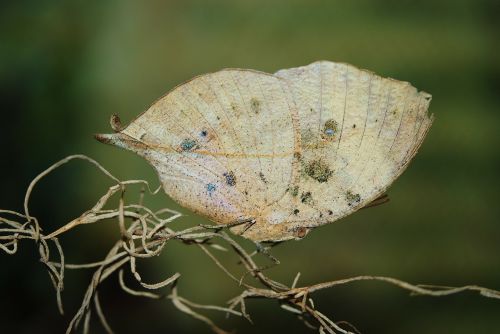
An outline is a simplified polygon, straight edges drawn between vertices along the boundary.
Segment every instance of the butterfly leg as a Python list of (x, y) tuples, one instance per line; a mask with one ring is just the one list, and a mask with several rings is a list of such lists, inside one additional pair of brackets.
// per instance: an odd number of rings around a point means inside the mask
[(376, 198), (376, 199), (369, 203), (364, 207), (361, 209), (364, 209), (381, 205), (386, 203), (390, 200), (388, 195), (386, 194), (384, 194), (380, 196)]

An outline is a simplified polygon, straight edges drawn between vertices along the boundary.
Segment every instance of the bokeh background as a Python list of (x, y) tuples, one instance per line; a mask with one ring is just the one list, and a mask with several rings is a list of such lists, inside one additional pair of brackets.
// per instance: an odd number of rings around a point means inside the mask
[[(89, 154), (122, 179), (144, 178), (158, 184), (153, 170), (141, 158), (94, 141), (92, 133), (109, 132), (109, 115), (117, 112), (125, 124), (171, 88), (195, 75), (230, 67), (250, 68), (270, 72), (323, 59), (347, 62), (383, 75), (405, 80), (434, 95), (430, 109), (436, 120), (415, 161), (390, 190), (391, 203), (360, 212), (317, 230), (300, 242), (291, 242), (274, 249), (282, 264), (268, 271), (271, 276), (289, 283), (300, 270), (302, 285), (362, 274), (389, 275), (416, 283), (451, 285), (477, 284), (500, 289), (500, 146), (500, 82), (500, 2), (493, 0), (427, 0), (355, 1), (283, 0), (83, 1), (19, 1), (0, 3), (0, 208), (22, 210), (23, 193), (32, 178), (54, 161), (73, 153)], [(375, 282), (364, 282), (320, 292), (315, 298), (319, 308), (336, 320), (349, 320), (363, 333), (496, 333), (500, 325), (500, 303), (469, 293), (443, 298), (411, 297), (404, 291)], [(81, 299), (91, 275), (84, 272), (69, 272), (63, 296), (68, 315), (59, 317), (51, 284), (32, 244), (25, 242), (16, 256), (0, 255), (0, 321), (2, 333), (62, 333)], [(89, 208), (110, 184), (105, 178), (83, 162), (74, 162), (41, 183), (33, 195), (32, 210), (49, 232)], [(104, 286), (101, 298), (112, 326), (118, 333), (143, 332), (208, 333), (206, 326), (175, 310), (169, 302), (144, 300), (121, 293), (113, 279)], [(150, 282), (177, 271), (183, 275), (179, 284), (180, 292), (195, 301), (221, 304), (239, 290), (195, 249), (181, 246), (167, 247), (162, 257), (142, 266)], [(306, 333), (310, 331), (272, 301), (250, 301), (248, 306), (256, 324), (215, 315), (221, 326), (239, 333), (268, 332)], [(62, 241), (71, 262), (99, 260), (119, 233), (112, 222), (98, 226), (86, 226), (68, 234)], [(148, 200), (151, 206), (180, 208), (163, 195)], [(198, 223), (204, 220), (184, 210), (183, 223)]]

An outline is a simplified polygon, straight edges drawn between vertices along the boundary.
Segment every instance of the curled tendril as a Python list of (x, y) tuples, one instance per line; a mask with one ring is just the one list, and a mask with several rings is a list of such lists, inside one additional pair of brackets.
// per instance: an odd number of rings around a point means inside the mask
[[(239, 242), (224, 231), (227, 227), (200, 225), (175, 231), (169, 224), (182, 216), (178, 212), (168, 209), (154, 211), (143, 205), (144, 187), (153, 195), (158, 193), (159, 189), (152, 191), (147, 181), (139, 180), (120, 181), (96, 161), (84, 155), (72, 155), (56, 163), (33, 179), (27, 190), (24, 203), (24, 214), (8, 210), (0, 210), (0, 249), (11, 256), (17, 252), (19, 242), (26, 239), (36, 242), (41, 262), (46, 268), (55, 289), (59, 312), (63, 314), (62, 292), (64, 287), (65, 270), (88, 269), (94, 272), (79, 309), (70, 322), (66, 332), (74, 332), (82, 323), (83, 333), (88, 333), (93, 309), (105, 331), (112, 334), (112, 330), (105, 317), (99, 299), (98, 288), (103, 281), (118, 272), (117, 276), (122, 290), (131, 295), (155, 299), (169, 299), (178, 310), (206, 323), (215, 333), (227, 333), (200, 311), (217, 311), (251, 320), (245, 304), (247, 299), (258, 298), (278, 300), (283, 310), (293, 313), (308, 327), (316, 328), (320, 333), (353, 333), (346, 327), (358, 332), (355, 327), (346, 322), (334, 322), (315, 307), (311, 295), (321, 290), (362, 281), (376, 281), (390, 284), (415, 294), (439, 297), (467, 291), (473, 291), (486, 298), (500, 299), (500, 291), (473, 285), (458, 287), (447, 287), (431, 285), (414, 285), (391, 277), (375, 276), (359, 276), (299, 287), (300, 272), (296, 275), (291, 286), (275, 281), (265, 274), (266, 267), (259, 266), (255, 258), (258, 253), (275, 265), (280, 262), (270, 254), (269, 249), (257, 244), (257, 251), (245, 249)], [(87, 161), (115, 182), (90, 210), (55, 231), (44, 234), (36, 217), (31, 216), (28, 205), (31, 193), (39, 181), (66, 163), (77, 159)], [(161, 254), (168, 242), (179, 242), (199, 248), (232, 281), (243, 289), (240, 294), (228, 302), (228, 307), (198, 304), (178, 295), (177, 282), (181, 277), (180, 273), (170, 273), (166, 279), (158, 283), (145, 283), (136, 266), (136, 258), (147, 259)], [(102, 261), (79, 264), (67, 263), (58, 237), (79, 225), (92, 224), (114, 218), (120, 228), (120, 236)], [(234, 273), (216, 257), (213, 251), (234, 253), (239, 259), (242, 269), (240, 273)], [(142, 185), (138, 203), (125, 203), (123, 195), (127, 187)], [(127, 286), (125, 275), (127, 268), (131, 279), (140, 287), (136, 289)], [(118, 207), (111, 209), (104, 208), (115, 195), (119, 200)], [(243, 221), (234, 224), (244, 224), (249, 222)]]

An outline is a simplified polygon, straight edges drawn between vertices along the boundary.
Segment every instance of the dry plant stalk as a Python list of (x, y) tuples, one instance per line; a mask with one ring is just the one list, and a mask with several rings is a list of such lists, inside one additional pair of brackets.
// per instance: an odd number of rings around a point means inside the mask
[[(315, 308), (311, 295), (316, 291), (361, 280), (381, 281), (409, 291), (415, 295), (444, 296), (465, 291), (475, 291), (484, 297), (500, 299), (500, 292), (495, 290), (473, 285), (458, 287), (449, 287), (425, 285), (414, 285), (391, 277), (371, 276), (359, 276), (301, 287), (297, 287), (300, 272), (296, 275), (291, 286), (273, 280), (264, 273), (264, 268), (258, 266), (255, 260), (255, 255), (261, 253), (278, 264), (278, 260), (269, 253), (269, 249), (257, 244), (257, 251), (248, 251), (224, 230), (230, 226), (199, 225), (181, 230), (173, 230), (169, 224), (180, 217), (180, 213), (168, 209), (164, 209), (154, 212), (142, 204), (143, 191), (137, 204), (127, 204), (124, 200), (124, 192), (130, 185), (141, 185), (149, 190), (150, 194), (156, 194), (159, 190), (151, 191), (147, 181), (139, 180), (120, 181), (93, 159), (83, 155), (72, 155), (58, 162), (37, 176), (28, 187), (24, 202), (24, 214), (8, 210), (0, 210), (0, 247), (6, 254), (16, 254), (20, 240), (28, 239), (36, 242), (41, 262), (45, 265), (56, 291), (58, 310), (63, 315), (62, 293), (64, 286), (65, 270), (84, 269), (95, 270), (84, 297), (81, 306), (69, 324), (66, 333), (74, 332), (81, 326), (84, 333), (88, 333), (92, 310), (96, 313), (104, 329), (109, 333), (113, 332), (106, 319), (100, 304), (98, 290), (101, 283), (116, 272), (121, 288), (126, 292), (132, 295), (156, 299), (168, 298), (178, 310), (206, 323), (216, 333), (227, 333), (201, 312), (208, 310), (215, 310), (251, 320), (244, 301), (250, 298), (261, 298), (278, 300), (284, 310), (294, 313), (305, 325), (316, 329), (321, 333), (353, 333), (341, 326), (346, 322), (336, 322)], [(80, 159), (88, 161), (116, 183), (102, 196), (92, 208), (59, 229), (48, 234), (44, 234), (38, 220), (28, 212), (30, 196), (37, 183), (51, 172), (70, 161)], [(242, 293), (229, 301), (227, 307), (197, 304), (179, 295), (175, 284), (181, 276), (178, 272), (158, 283), (145, 283), (136, 267), (137, 259), (151, 258), (160, 254), (169, 241), (177, 241), (200, 248), (230, 279), (242, 289)], [(60, 235), (79, 225), (96, 223), (111, 218), (116, 219), (121, 231), (121, 235), (102, 261), (82, 264), (74, 264), (66, 263), (63, 250), (58, 240)], [(237, 255), (244, 269), (242, 274), (233, 273), (215, 255), (214, 251), (232, 251)], [(135, 290), (125, 285), (124, 278), (125, 269), (129, 271), (144, 290)], [(119, 206), (114, 209), (105, 209), (106, 204), (113, 196), (119, 196)], [(156, 292), (166, 287), (170, 289), (168, 294)], [(255, 278), (255, 284), (247, 282), (249, 276)], [(245, 224), (249, 221), (240, 221), (232, 225)], [(56, 258), (50, 252), (55, 248)]]

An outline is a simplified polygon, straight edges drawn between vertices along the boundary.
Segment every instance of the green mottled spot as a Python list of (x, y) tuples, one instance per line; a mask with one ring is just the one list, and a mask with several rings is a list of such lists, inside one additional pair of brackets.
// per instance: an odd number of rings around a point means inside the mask
[(338, 124), (335, 120), (331, 119), (327, 121), (326, 121), (323, 127), (322, 136), (323, 139), (332, 140), (336, 138), (336, 136), (338, 129)]
[(321, 183), (323, 182), (327, 182), (329, 177), (332, 175), (333, 171), (329, 169), (329, 167), (326, 163), (321, 160), (313, 160), (305, 165), (303, 170), (305, 174), (316, 180)]
[(348, 203), (349, 206), (356, 204), (360, 202), (361, 198), (359, 194), (354, 194), (350, 191), (347, 191), (346, 194), (346, 199)]
[(293, 186), (295, 187), (291, 188), (291, 195), (294, 197), (298, 196), (299, 188), (299, 186)]
[(260, 112), (261, 105), (260, 101), (256, 98), (255, 97), (250, 100), (250, 102), (251, 110), (256, 114)]
[(312, 196), (311, 192), (306, 192), (301, 194), (301, 202), (305, 204), (311, 204), (312, 202)]
[(197, 143), (196, 140), (192, 139), (185, 138), (181, 143), (180, 146), (183, 151), (189, 151), (196, 147)]

